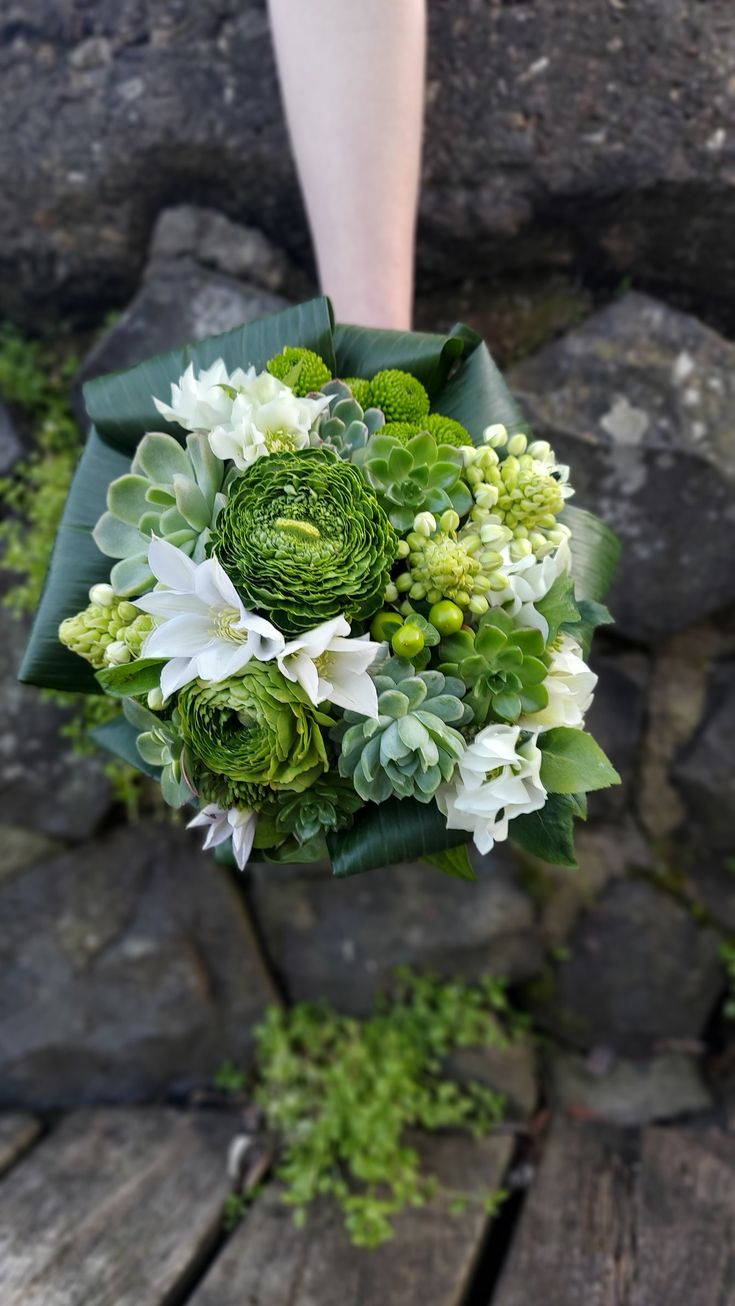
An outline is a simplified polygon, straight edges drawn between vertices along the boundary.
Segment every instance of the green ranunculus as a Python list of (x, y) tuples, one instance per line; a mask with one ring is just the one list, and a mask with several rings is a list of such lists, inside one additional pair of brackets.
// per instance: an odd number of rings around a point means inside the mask
[(296, 635), (342, 613), (350, 621), (369, 619), (380, 606), (399, 540), (362, 473), (327, 449), (313, 448), (259, 459), (234, 483), (228, 503), (220, 514), (213, 538), (213, 551), (248, 605), (263, 611), (285, 635)]
[(181, 691), (178, 702), (182, 734), (196, 760), (215, 775), (251, 785), (298, 791), (308, 788), (328, 767), (328, 758), (320, 727), (333, 724), (331, 717), (314, 708), (299, 685), (286, 680), (274, 665), (251, 661), (238, 677), (213, 684), (197, 680)]

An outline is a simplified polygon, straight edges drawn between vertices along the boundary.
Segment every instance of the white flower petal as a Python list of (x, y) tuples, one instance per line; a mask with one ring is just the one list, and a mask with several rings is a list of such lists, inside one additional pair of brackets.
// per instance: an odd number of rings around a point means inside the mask
[(162, 670), (160, 686), (164, 700), (171, 698), (174, 694), (197, 676), (196, 661), (191, 658), (172, 658)]
[(201, 614), (184, 613), (170, 618), (164, 624), (157, 627), (146, 637), (144, 648), (146, 657), (167, 657), (196, 656), (211, 644), (214, 633), (211, 619)]
[(151, 570), (158, 581), (172, 589), (186, 592), (193, 588), (193, 581), (196, 574), (196, 565), (181, 551), (164, 539), (152, 538), (148, 552), (148, 562)]

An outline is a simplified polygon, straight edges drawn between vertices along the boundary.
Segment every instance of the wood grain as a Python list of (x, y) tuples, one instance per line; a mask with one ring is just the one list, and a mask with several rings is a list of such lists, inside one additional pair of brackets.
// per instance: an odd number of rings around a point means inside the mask
[(649, 1128), (640, 1133), (560, 1120), (555, 1123), (513, 1241), (493, 1306), (692, 1306), (731, 1306), (735, 1301), (735, 1138), (715, 1128)]
[(66, 1118), (0, 1185), (0, 1301), (3, 1306), (159, 1306), (207, 1252), (220, 1232), (222, 1206), (228, 1187), (225, 1170), (226, 1146), (234, 1131), (231, 1116), (185, 1114), (161, 1109), (128, 1111), (107, 1109), (80, 1111)]
[(25, 1113), (8, 1112), (0, 1114), (0, 1175), (10, 1168), (19, 1157), (28, 1149), (38, 1136), (41, 1126), (35, 1118)]
[[(460, 1217), (450, 1215), (440, 1201), (423, 1208), (405, 1210), (397, 1220), (395, 1239), (373, 1252), (352, 1247), (335, 1208), (323, 1208), (309, 1218), (304, 1230), (294, 1228), (292, 1212), (283, 1205), (276, 1185), (268, 1189), (235, 1233), (192, 1298), (189, 1306), (320, 1306), (458, 1306), (463, 1297), (488, 1223), (479, 1203), (471, 1204)], [(480, 1194), (501, 1186), (512, 1146), (508, 1138), (479, 1140), (448, 1136), (432, 1139), (422, 1148), (426, 1168), (448, 1186)]]

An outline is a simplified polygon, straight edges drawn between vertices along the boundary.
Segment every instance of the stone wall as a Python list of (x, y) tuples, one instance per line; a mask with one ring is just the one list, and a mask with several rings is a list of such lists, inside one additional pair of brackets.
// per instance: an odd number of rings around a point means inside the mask
[[(4, 1100), (49, 1105), (90, 1097), (114, 1100), (180, 1093), (209, 1078), (223, 1057), (246, 1057), (249, 1025), (273, 996), (326, 998), (362, 1013), (398, 961), (464, 975), (505, 973), (547, 1037), (543, 1059), (548, 1096), (620, 1119), (664, 1116), (707, 1104), (731, 1042), (721, 1012), (727, 983), (720, 947), (735, 930), (735, 572), (728, 559), (735, 518), (735, 347), (726, 336), (732, 328), (735, 89), (735, 19), (726, 0), (695, 4), (434, 2), (418, 313), (420, 325), (440, 326), (464, 316), (489, 335), (501, 361), (518, 360), (509, 377), (534, 428), (572, 462), (579, 503), (599, 511), (623, 537), (623, 561), (611, 601), (619, 624), (595, 646), (600, 685), (590, 724), (623, 775), (621, 788), (596, 797), (578, 839), (579, 869), (554, 870), (502, 848), (484, 862), (477, 887), (446, 881), (427, 866), (400, 866), (337, 885), (317, 867), (257, 867), (237, 883), (199, 856), (183, 832), (150, 815), (130, 831), (122, 827), (99, 764), (73, 758), (58, 736), (59, 710), (12, 681), (23, 631), (4, 617), (0, 760), (1, 934), (0, 1079)], [(128, 305), (88, 358), (79, 378), (130, 365), (147, 354), (232, 326), (309, 292), (308, 262), (261, 7), (208, 0), (191, 13), (171, 0), (94, 4), (29, 2), (0, 18), (0, 112), (15, 128), (0, 139), (0, 158), (17, 182), (0, 196), (0, 309), (27, 323)], [(0, 457), (9, 465), (23, 444), (3, 414)]]

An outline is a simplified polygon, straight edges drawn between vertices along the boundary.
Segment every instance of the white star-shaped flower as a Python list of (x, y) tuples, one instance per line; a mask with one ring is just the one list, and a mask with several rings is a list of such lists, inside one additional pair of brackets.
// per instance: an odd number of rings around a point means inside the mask
[(591, 704), (598, 677), (585, 662), (580, 645), (569, 634), (562, 634), (559, 638), (557, 647), (553, 650), (551, 663), (544, 683), (549, 699), (547, 706), (540, 711), (521, 717), (519, 723), (523, 728), (535, 731), (543, 731), (559, 726), (582, 728), (587, 710)]
[(326, 622), (290, 641), (277, 656), (279, 668), (286, 679), (300, 683), (314, 705), (327, 701), (337, 706), (374, 718), (378, 716), (378, 699), (376, 689), (368, 670), (384, 645), (370, 640), (368, 636), (348, 638), (351, 627), (343, 615)]
[(252, 366), (246, 373), (239, 371), (230, 378), (237, 391), (226, 419), (212, 430), (209, 437), (210, 447), (218, 458), (233, 461), (238, 469), (243, 470), (259, 458), (277, 452), (297, 450), (308, 447), (312, 442), (312, 427), (330, 402), (326, 395), (313, 398), (297, 397), (289, 387), (266, 371), (257, 374)]
[(220, 424), (229, 420), (233, 404), (233, 397), (228, 391), (232, 383), (223, 360), (219, 359), (207, 369), (202, 370), (195, 376), (193, 363), (189, 365), (177, 384), (172, 384), (171, 405), (154, 398), (155, 407), (168, 421), (175, 422), (190, 431), (208, 431)]
[(197, 564), (167, 541), (155, 538), (149, 546), (148, 563), (153, 574), (164, 587), (135, 599), (136, 606), (153, 615), (159, 624), (148, 636), (142, 648), (142, 657), (168, 658), (161, 677), (161, 691), (166, 699), (195, 678), (217, 683), (239, 672), (253, 657), (264, 662), (275, 658), (284, 648), (284, 638), (273, 625), (245, 608), (234, 586), (215, 557)]
[(547, 795), (540, 778), (541, 753), (534, 738), (519, 744), (521, 732), (518, 726), (492, 724), (481, 730), (460, 758), (453, 781), (437, 790), (436, 799), (441, 811), (446, 815), (448, 828), (469, 830), (480, 853), (489, 853), (495, 842), (507, 839), (509, 822), (516, 816), (537, 810), (544, 806)]
[(204, 851), (216, 847), (231, 837), (234, 857), (239, 870), (244, 870), (251, 851), (258, 818), (255, 812), (245, 809), (223, 809), (214, 804), (208, 804), (188, 823), (187, 828), (206, 827), (207, 831), (203, 846)]

